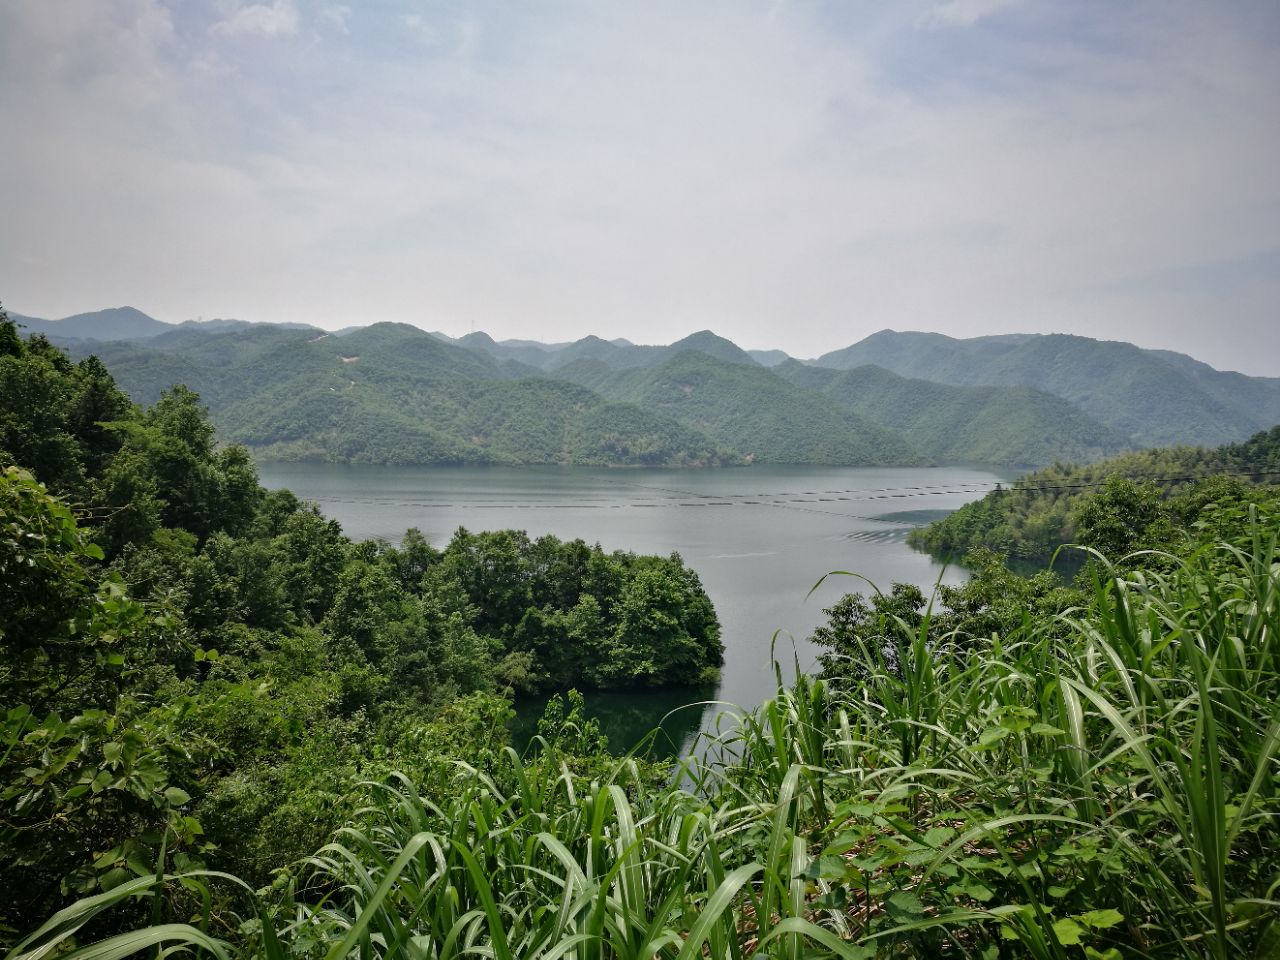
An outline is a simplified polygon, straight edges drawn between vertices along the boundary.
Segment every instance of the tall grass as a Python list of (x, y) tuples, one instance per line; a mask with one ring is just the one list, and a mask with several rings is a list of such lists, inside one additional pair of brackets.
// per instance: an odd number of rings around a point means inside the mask
[[(1264, 957), (1280, 952), (1280, 761), (1280, 566), (1275, 533), (1256, 520), (1244, 547), (1219, 546), (1149, 572), (1123, 576), (1098, 559), (1091, 602), (1055, 624), (1030, 622), (1010, 636), (984, 639), (931, 636), (929, 622), (903, 632), (897, 659), (868, 644), (854, 679), (841, 687), (804, 677), (696, 751), (668, 789), (653, 790), (630, 758), (586, 782), (550, 752), (524, 761), (513, 752), (489, 774), (460, 764), (452, 796), (432, 801), (402, 777), (371, 787), (372, 804), (261, 905), (244, 892), (238, 918), (202, 916), (79, 947), (79, 930), (109, 902), (94, 897), (63, 911), (9, 955), (28, 960), (65, 951), (72, 957), (113, 957), (156, 948), (259, 957), (564, 958), (577, 959), (803, 957)], [(109, 900), (156, 894), (153, 882), (107, 894)], [(188, 885), (226, 882), (206, 876), (175, 879)]]

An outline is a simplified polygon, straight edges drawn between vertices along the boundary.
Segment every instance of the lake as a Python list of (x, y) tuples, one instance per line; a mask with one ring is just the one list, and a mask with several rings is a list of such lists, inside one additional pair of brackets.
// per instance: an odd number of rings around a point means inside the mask
[[(774, 659), (782, 665), (784, 679), (815, 667), (818, 650), (806, 638), (825, 619), (822, 611), (845, 593), (870, 589), (853, 576), (832, 576), (809, 595), (822, 576), (837, 570), (864, 577), (886, 590), (893, 581), (912, 582), (928, 590), (935, 582), (959, 583), (965, 572), (943, 566), (905, 545), (907, 530), (978, 498), (1006, 477), (980, 469), (959, 467), (874, 469), (761, 466), (707, 470), (619, 469), (577, 467), (453, 468), (331, 464), (261, 463), (261, 483), (270, 488), (286, 488), (315, 503), (353, 539), (382, 538), (396, 543), (407, 528), (417, 527), (434, 546), (444, 546), (459, 525), (474, 531), (513, 528), (642, 553), (678, 554), (699, 574), (722, 624), (726, 660), (718, 688), (587, 694), (587, 704), (616, 748), (629, 747), (673, 709), (694, 701), (719, 701), (750, 709), (776, 691)], [(663, 754), (681, 751), (696, 732), (712, 724), (720, 708), (711, 705), (678, 713), (664, 722)], [(540, 711), (540, 703), (518, 704), (524, 736)]]

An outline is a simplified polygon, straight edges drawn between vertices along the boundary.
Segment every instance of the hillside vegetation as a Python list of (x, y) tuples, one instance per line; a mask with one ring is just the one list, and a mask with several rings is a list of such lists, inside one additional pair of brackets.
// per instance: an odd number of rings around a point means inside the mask
[(26, 960), (61, 951), (72, 960), (160, 948), (218, 957), (366, 957), (693, 960), (698, 957), (923, 958), (950, 956), (1103, 960), (1268, 957), (1278, 933), (1274, 895), (1280, 816), (1276, 763), (1280, 740), (1280, 558), (1276, 536), (1280, 498), (1274, 489), (1248, 507), (1227, 503), (1212, 510), (1212, 532), (1189, 530), (1169, 571), (1098, 567), (1084, 590), (992, 571), (947, 594), (936, 620), (900, 584), (873, 599), (848, 597), (819, 638), (828, 648), (826, 679), (803, 679), (702, 745), (706, 761), (687, 760), (673, 784), (660, 784), (633, 758), (612, 759), (581, 715), (550, 711), (534, 750), (524, 758), (490, 738), (463, 763), (428, 775), (418, 767), (368, 784), (347, 826), (265, 888), (176, 862), (164, 873), (145, 860), (98, 896), (78, 901), (18, 941), (13, 956)]
[(128, 343), (95, 346), (129, 395), (147, 404), (175, 382), (187, 384), (205, 398), (222, 435), (267, 457), (393, 463), (549, 463), (701, 465), (736, 462), (737, 455), (658, 412), (609, 402), (580, 387), (539, 377), (533, 369), (494, 360), (403, 325), (378, 324), (339, 338), (306, 331), (255, 328), (215, 334), (183, 330), (158, 337), (144, 345)]
[(1062, 397), (1136, 447), (1177, 444), (1212, 445), (1241, 440), (1280, 421), (1280, 379), (1247, 377), (1215, 370), (1181, 355), (1141, 349), (1131, 344), (1064, 335), (1017, 335), (955, 339), (938, 334), (885, 331), (851, 346), (819, 357), (816, 364), (844, 370), (874, 364), (903, 376), (956, 385), (1015, 386), (1029, 387)]
[[(1176, 447), (1133, 452), (1082, 466), (1055, 465), (1022, 477), (1006, 489), (1000, 489), (909, 535), (909, 543), (938, 555), (959, 558), (980, 547), (1010, 557), (1041, 562), (1049, 560), (1060, 545), (1077, 541), (1085, 505), (1103, 489), (1129, 519), (1116, 521), (1120, 529), (1133, 529), (1134, 522), (1165, 512), (1171, 524), (1194, 523), (1199, 509), (1228, 491), (1220, 474), (1241, 474), (1232, 480), (1237, 487), (1251, 481), (1274, 482), (1280, 475), (1280, 425), (1240, 443), (1213, 448)], [(1137, 543), (1119, 535), (1115, 546)]]
[(827, 396), (831, 401), (869, 421), (894, 430), (922, 454), (938, 461), (969, 461), (1002, 466), (1040, 465), (1058, 459), (1092, 461), (1127, 448), (1127, 441), (1065, 400), (1028, 387), (961, 387), (902, 377), (872, 364), (845, 371), (788, 361), (772, 369), (794, 385)]
[(663, 413), (723, 445), (739, 451), (751, 462), (880, 465), (920, 464), (924, 459), (896, 434), (792, 384), (753, 362), (725, 362), (693, 350), (684, 350), (658, 366), (612, 372), (598, 361), (560, 368), (560, 375), (578, 380), (605, 396)]
[(221, 435), (270, 458), (437, 464), (524, 463), (697, 466), (753, 462), (867, 465), (949, 462), (1023, 467), (1089, 461), (1131, 449), (1183, 444), (1209, 446), (1238, 441), (1280, 420), (1280, 380), (1222, 372), (1181, 354), (1074, 336), (1010, 335), (959, 340), (937, 334), (881, 332), (806, 364), (777, 351), (747, 351), (706, 329), (665, 346), (588, 336), (570, 344), (495, 339), (480, 331), (456, 339), (401, 324), (375, 324), (330, 334), (302, 325), (250, 324), (235, 320), (164, 324), (128, 307), (52, 321), (26, 320), (80, 357), (98, 354), (135, 401), (152, 404), (170, 386), (184, 384), (204, 397)]

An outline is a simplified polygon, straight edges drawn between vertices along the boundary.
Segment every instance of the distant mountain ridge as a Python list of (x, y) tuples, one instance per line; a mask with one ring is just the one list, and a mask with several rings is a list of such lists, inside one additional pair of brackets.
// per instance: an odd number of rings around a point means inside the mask
[[(556, 374), (582, 384), (612, 399), (659, 411), (737, 451), (752, 462), (887, 465), (920, 464), (926, 459), (898, 434), (797, 387), (751, 360), (735, 361), (694, 349), (682, 349), (658, 365), (612, 370), (599, 360), (584, 360), (558, 369)], [(721, 348), (707, 338), (697, 335), (682, 342)]]
[(174, 325), (164, 323), (151, 317), (134, 307), (122, 306), (68, 316), (59, 320), (49, 320), (10, 313), (10, 318), (31, 333), (38, 333), (49, 337), (98, 340), (122, 340), (145, 339), (173, 330)]
[(1128, 446), (1124, 438), (1064, 399), (1026, 387), (962, 387), (902, 377), (878, 366), (868, 365), (845, 371), (806, 365), (791, 360), (772, 368), (778, 375), (796, 385), (829, 397), (832, 401), (874, 423), (896, 431), (923, 455), (942, 461), (966, 460), (1001, 466), (1023, 466), (1061, 460), (1088, 462), (1122, 451)]
[(399, 463), (586, 463), (624, 465), (706, 465), (738, 462), (739, 456), (660, 413), (606, 400), (577, 385), (526, 374), (521, 366), (441, 341), (413, 326), (377, 323), (339, 338), (274, 327), (212, 332), (178, 329), (146, 341), (72, 345), (73, 354), (98, 353), (130, 396), (143, 403), (154, 402), (173, 382), (183, 382), (201, 395), (223, 437), (251, 447), (264, 457)]
[(959, 386), (1028, 386), (1068, 400), (1137, 448), (1182, 443), (1210, 445), (1239, 441), (1280, 421), (1280, 378), (1260, 378), (1219, 371), (1183, 355), (1165, 351), (1144, 350), (1132, 344), (1061, 334), (982, 337), (961, 340), (938, 334), (882, 330), (844, 349), (819, 356), (816, 365), (845, 370), (872, 364), (902, 376)]
[(24, 328), (26, 333), (38, 333), (56, 340), (88, 340), (102, 342), (145, 340), (188, 327), (198, 328), (210, 332), (259, 326), (274, 326), (286, 329), (321, 331), (312, 325), (292, 323), (261, 323), (228, 318), (216, 318), (208, 320), (189, 320), (177, 325), (157, 320), (131, 305), (77, 314), (55, 320), (32, 317), (14, 313), (9, 314), (10, 318)]
[[(615, 462), (727, 462), (737, 458), (774, 462), (873, 463), (935, 461), (1033, 467), (1060, 461), (1087, 462), (1128, 449), (1170, 444), (1215, 445), (1237, 441), (1280, 421), (1280, 380), (1217, 370), (1184, 354), (1063, 334), (1018, 334), (960, 339), (934, 333), (883, 331), (812, 361), (796, 361), (780, 350), (746, 350), (706, 329), (666, 346), (587, 336), (570, 343), (494, 339), (481, 330), (456, 338), (405, 324), (375, 324), (328, 332), (303, 324), (255, 324), (235, 319), (166, 324), (128, 306), (49, 321), (14, 315), (15, 320), (81, 353), (100, 352), (135, 398), (146, 402), (171, 383), (187, 383), (204, 396), (224, 432), (284, 456), (375, 456), (334, 444), (337, 412), (367, 433), (380, 414), (412, 434), (435, 437), (422, 451), (464, 462), (567, 462), (578, 456)], [(504, 418), (521, 419), (459, 386), (489, 382), (487, 392), (519, 407), (538, 391), (564, 434), (558, 450), (544, 437), (531, 445), (493, 426)], [(573, 432), (568, 409), (595, 410), (612, 404), (612, 418), (649, 438), (637, 446), (629, 432), (613, 453)], [(404, 352), (380, 362), (380, 373), (333, 380), (335, 370), (358, 371), (360, 347), (390, 336)], [(300, 422), (313, 407), (329, 432), (304, 439), (297, 429), (284, 430), (292, 440), (270, 439), (287, 409)], [(315, 342), (327, 360), (282, 379), (306, 342)], [(321, 382), (332, 394), (359, 385), (361, 394), (339, 401), (315, 392)], [(665, 428), (680, 451), (654, 441)], [(259, 349), (282, 351), (265, 362), (252, 359)], [(474, 412), (483, 409), (493, 422), (475, 425)], [(382, 454), (394, 446), (380, 427)], [(532, 381), (562, 383), (558, 393)], [(444, 419), (423, 422), (427, 409)], [(248, 411), (265, 403), (276, 412)]]
[(684, 350), (692, 350), (728, 362), (754, 366), (758, 363), (750, 354), (732, 342), (707, 330), (701, 330), (669, 345), (637, 345), (625, 340), (607, 340), (590, 334), (573, 343), (548, 345), (528, 341), (495, 341), (486, 334), (476, 331), (454, 341), (460, 345), (480, 350), (498, 359), (513, 359), (552, 374), (581, 360), (599, 360), (613, 370), (656, 367)]

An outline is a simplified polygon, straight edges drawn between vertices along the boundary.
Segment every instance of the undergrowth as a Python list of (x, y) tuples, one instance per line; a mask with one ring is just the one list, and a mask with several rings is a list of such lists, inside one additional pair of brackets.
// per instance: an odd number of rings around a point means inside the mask
[[(219, 874), (154, 872), (64, 909), (13, 949), (13, 960), (60, 955), (108, 960), (138, 951), (187, 951), (221, 957), (573, 958), (579, 960), (672, 958), (963, 957), (979, 958), (1280, 957), (1279, 903), (1280, 577), (1275, 530), (1253, 518), (1249, 537), (1136, 571), (1094, 562), (1093, 594), (1083, 606), (985, 640), (934, 635), (927, 615), (919, 625), (899, 624), (896, 651), (868, 643), (840, 683), (805, 677), (701, 746), (665, 788), (655, 789), (639, 761), (625, 757), (591, 778), (576, 773), (552, 743), (524, 760), (512, 750), (487, 770), (459, 764), (447, 803), (427, 800), (405, 776), (368, 786), (368, 807), (331, 842), (261, 891)], [(94, 917), (140, 899), (152, 904), (150, 925), (94, 943)]]

